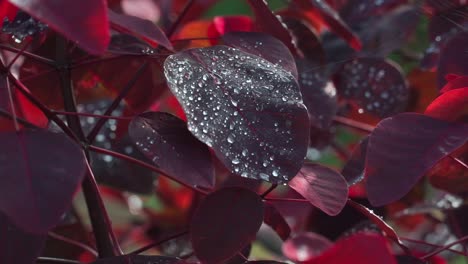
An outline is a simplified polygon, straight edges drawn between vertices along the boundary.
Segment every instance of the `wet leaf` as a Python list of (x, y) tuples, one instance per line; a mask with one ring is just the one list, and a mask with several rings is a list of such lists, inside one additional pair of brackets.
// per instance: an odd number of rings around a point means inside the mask
[(309, 122), (306, 109), (302, 102), (300, 91), (293, 76), (280, 67), (258, 57), (229, 47), (216, 46), (211, 48), (193, 49), (170, 56), (165, 63), (165, 72), (170, 88), (181, 104), (188, 118), (188, 128), (197, 138), (214, 149), (215, 153), (225, 166), (234, 173), (245, 177), (264, 180), (276, 183), (286, 182), (298, 172), (304, 160), (308, 143)]
[(409, 93), (408, 87), (400, 69), (397, 66), (382, 59), (372, 58), (359, 58), (345, 63), (340, 70), (335, 73), (333, 80), (340, 96), (353, 100), (358, 106), (360, 113), (368, 112), (376, 114), (380, 117), (384, 117), (395, 114), (403, 110), (407, 104)]
[(440, 160), (461, 146), (466, 142), (468, 133), (468, 125), (447, 122), (419, 114), (411, 113), (404, 113), (382, 120), (370, 135), (367, 149), (365, 175), (368, 198), (372, 205), (381, 206), (397, 200), (409, 192), (421, 177)]
[(265, 205), (265, 209), (264, 222), (274, 230), (282, 240), (287, 240), (291, 232), (291, 230), (288, 224), (285, 219), (273, 204), (266, 202), (268, 203), (263, 204)]
[(159, 167), (183, 182), (193, 186), (197, 185), (208, 188), (213, 188), (215, 179), (209, 149), (202, 143), (195, 138), (187, 129), (186, 123), (180, 119), (170, 114), (161, 112), (148, 112), (140, 115), (133, 119), (129, 126), (129, 135), (140, 151), (144, 153), (146, 157), (150, 159)]
[(191, 240), (195, 254), (201, 261), (209, 263), (220, 263), (236, 254), (246, 246), (253, 240), (263, 220), (263, 213), (264, 209), (261, 197), (254, 192), (240, 187), (233, 187), (229, 188), (224, 188), (210, 194), (203, 200), (198, 208), (193, 215), (190, 226), (190, 230)]
[(109, 9), (108, 12), (109, 20), (113, 28), (123, 33), (129, 33), (137, 37), (141, 38), (154, 47), (159, 44), (165, 47), (170, 50), (174, 49), (173, 48), (171, 43), (164, 33), (157, 25), (150, 21), (145, 19), (138, 18), (138, 17), (121, 14), (116, 13)]
[[(58, 134), (42, 130), (29, 130), (20, 132), (6, 132), (0, 133), (0, 176), (0, 210), (17, 226), (25, 231), (40, 234), (44, 234), (61, 220), (62, 214), (70, 207), (73, 196), (84, 176), (86, 168), (84, 155), (79, 146), (74, 143), (65, 134)], [(47, 150), (47, 155), (44, 155), (44, 150)]]
[(325, 251), (333, 246), (333, 243), (325, 237), (315, 233), (311, 232), (305, 232), (299, 234), (288, 240), (283, 244), (282, 249), (283, 254), (289, 259), (296, 262), (306, 262), (320, 255)]
[(240, 50), (260, 57), (276, 65), (281, 66), (284, 70), (290, 72), (298, 80), (298, 75), (295, 60), (288, 48), (279, 40), (267, 34), (255, 32), (231, 32), (226, 34), (222, 38), (224, 44)]
[(342, 175), (330, 168), (319, 165), (305, 163), (297, 175), (287, 184), (304, 197), (313, 205), (317, 207), (329, 215), (337, 215), (342, 210), (346, 203), (348, 196), (348, 186)]
[(0, 250), (0, 263), (11, 264), (9, 263), (35, 264), (37, 258), (41, 253), (44, 246), (47, 235), (43, 234), (41, 235), (28, 233), (17, 227), (9, 220), (7, 216), (0, 212), (0, 230), (2, 241), (4, 241)]
[(92, 54), (102, 54), (106, 49), (110, 39), (107, 12), (107, 4), (105, 0), (62, 1), (48, 0), (8, 0), (12, 3), (49, 26), (58, 32), (62, 34), (71, 40), (75, 41), (81, 48)]

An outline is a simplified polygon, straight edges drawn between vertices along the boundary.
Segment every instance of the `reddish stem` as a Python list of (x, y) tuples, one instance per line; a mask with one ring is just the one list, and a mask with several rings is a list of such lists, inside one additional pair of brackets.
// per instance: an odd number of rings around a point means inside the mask
[(77, 116), (92, 117), (106, 119), (122, 120), (125, 121), (132, 120), (132, 117), (111, 116), (106, 115), (102, 115), (87, 113), (70, 112), (62, 111), (53, 111), (54, 114), (61, 115), (72, 115)]
[(374, 129), (375, 127), (371, 125), (361, 122), (355, 120), (340, 116), (335, 116), (333, 120), (334, 122), (353, 128), (362, 132), (369, 133), (371, 133)]
[[(419, 244), (433, 247), (438, 248), (442, 248), (443, 246), (435, 244), (429, 243), (428, 242), (414, 239), (402, 237), (400, 237), (401, 240)], [(455, 250), (448, 248), (447, 251), (465, 256), (467, 255), (463, 252)]]
[(426, 260), (431, 257), (440, 253), (446, 250), (447, 250), (453, 246), (461, 243), (465, 241), (468, 241), (468, 236), (464, 236), (458, 240), (448, 244), (422, 257), (421, 258), (421, 259)]
[(189, 0), (175, 22), (174, 22), (166, 33), (168, 39), (170, 39), (174, 33), (175, 33), (178, 27), (181, 23), (188, 12), (192, 6), (195, 2), (194, 0)]
[(97, 251), (91, 247), (85, 244), (67, 237), (61, 235), (53, 232), (49, 232), (48, 235), (49, 236), (53, 238), (67, 243), (73, 245), (90, 253), (94, 256), (97, 257), (98, 255)]
[(177, 238), (185, 235), (189, 233), (188, 229), (184, 231), (180, 232), (165, 238), (150, 244), (139, 249), (135, 250), (128, 254), (129, 255), (136, 255), (141, 253), (152, 248), (160, 245), (164, 243)]

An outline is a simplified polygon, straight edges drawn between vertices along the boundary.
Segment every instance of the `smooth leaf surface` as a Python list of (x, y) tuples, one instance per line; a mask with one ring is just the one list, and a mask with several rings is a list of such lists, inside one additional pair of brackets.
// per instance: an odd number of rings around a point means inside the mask
[(191, 240), (195, 254), (201, 261), (208, 263), (220, 263), (229, 258), (235, 255), (252, 241), (261, 225), (263, 218), (264, 207), (260, 196), (250, 190), (238, 187), (232, 187), (230, 188), (224, 188), (210, 194), (204, 199), (192, 217), (190, 225), (190, 230)]
[(173, 257), (161, 256), (155, 256), (135, 255), (123, 255), (125, 256), (120, 256), (108, 258), (98, 259), (90, 264), (130, 264), (128, 263), (135, 264), (186, 264), (187, 262), (181, 259)]
[(157, 25), (150, 21), (145, 19), (138, 18), (138, 17), (121, 14), (119, 14), (109, 9), (108, 12), (109, 20), (114, 28), (119, 31), (125, 33), (129, 33), (141, 38), (154, 47), (158, 44), (163, 46), (170, 50), (174, 49), (173, 48), (171, 43), (164, 33)]
[(73, 196), (82, 180), (86, 170), (85, 160), (82, 150), (64, 134), (58, 134), (42, 130), (30, 130), (17, 133), (13, 132), (5, 132), (0, 134), (0, 176), (0, 210), (17, 226), (27, 232), (44, 234), (59, 222), (63, 213), (70, 207)]
[(326, 250), (332, 247), (333, 243), (327, 238), (315, 233), (311, 232), (305, 232), (299, 234), (288, 240), (283, 244), (282, 249), (283, 254), (289, 259), (296, 262), (305, 262), (314, 258), (318, 256)]
[(409, 95), (409, 90), (405, 80), (401, 71), (396, 65), (392, 64), (385, 60), (374, 58), (359, 58), (350, 61), (344, 64), (341, 69), (336, 72), (333, 78), (334, 82), (339, 94), (345, 98), (354, 100), (358, 106), (360, 113), (368, 112), (373, 113), (381, 117), (385, 117), (399, 112), (403, 110), (407, 103)]
[(302, 165), (305, 156), (308, 143), (309, 120), (306, 109), (302, 102), (300, 91), (294, 77), (280, 67), (256, 56), (225, 46), (186, 50), (170, 57), (165, 61), (165, 74), (171, 90), (180, 102), (187, 116), (189, 130), (199, 139), (212, 148), (224, 165), (234, 173), (245, 177), (264, 180), (276, 183), (284, 183), (296, 174)]
[(264, 204), (265, 208), (264, 222), (274, 230), (282, 240), (286, 240), (288, 239), (291, 232), (289, 225), (281, 214), (276, 208), (273, 204), (267, 202), (267, 203)]
[(365, 175), (368, 198), (372, 205), (381, 206), (397, 200), (409, 192), (421, 177), (440, 160), (464, 144), (468, 137), (468, 124), (451, 123), (429, 117), (424, 115), (412, 113), (404, 113), (382, 120), (370, 135), (367, 149)]
[(354, 149), (351, 155), (351, 157), (347, 162), (343, 168), (341, 173), (347, 181), (350, 186), (357, 183), (364, 179), (364, 175), (365, 163), (367, 151), (368, 137), (365, 137)]
[(459, 33), (447, 40), (447, 42), (443, 46), (440, 52), (440, 56), (438, 64), (438, 84), (441, 89), (446, 83), (445, 77), (447, 74), (468, 75), (468, 52), (459, 52), (464, 49), (468, 44), (468, 32), (459, 32)]
[(0, 231), (2, 243), (1, 244), (2, 246), (0, 250), (0, 263), (9, 264), (17, 263), (26, 264), (36, 264), (36, 259), (41, 253), (44, 246), (47, 235), (41, 235), (28, 233), (18, 228), (2, 213), (0, 213)]
[(299, 173), (287, 184), (304, 197), (313, 205), (330, 215), (337, 215), (343, 208), (346, 203), (348, 196), (348, 186), (345, 180), (341, 174), (327, 167), (320, 165), (305, 163)]
[(161, 112), (146, 112), (134, 118), (129, 126), (129, 135), (140, 151), (144, 153), (146, 157), (150, 159), (163, 170), (169, 173), (181, 181), (189, 185), (196, 186), (196, 185), (208, 188), (213, 188), (215, 179), (210, 154), (208, 147), (194, 137), (187, 129), (186, 123), (180, 119), (170, 114)]
[(458, 120), (465, 115), (468, 115), (468, 87), (460, 88), (448, 91), (442, 94), (433, 101), (427, 108), (425, 112), (425, 115), (451, 122)]
[(53, 0), (8, 0), (13, 4), (45, 23), (58, 32), (62, 34), (71, 40), (75, 41), (81, 48), (92, 54), (102, 54), (106, 49), (110, 39), (107, 11), (107, 2), (103, 0), (59, 1)]
[(229, 46), (260, 57), (274, 64), (281, 66), (284, 70), (290, 72), (298, 80), (298, 74), (295, 61), (293, 56), (287, 47), (279, 40), (267, 34), (255, 32), (231, 32), (222, 36), (222, 39), (225, 45)]

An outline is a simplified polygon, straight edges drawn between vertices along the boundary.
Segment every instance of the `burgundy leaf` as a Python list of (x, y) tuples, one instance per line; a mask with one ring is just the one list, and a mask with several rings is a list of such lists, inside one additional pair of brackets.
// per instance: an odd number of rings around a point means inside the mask
[(280, 17), (276, 16), (269, 8), (267, 2), (264, 0), (248, 0), (249, 5), (254, 13), (256, 20), (255, 20), (257, 28), (261, 31), (267, 33), (280, 40), (287, 46), (292, 54), (296, 56), (297, 50), (291, 35), (284, 23), (282, 22)]
[(315, 164), (305, 163), (299, 173), (287, 184), (304, 197), (313, 205), (330, 215), (337, 215), (344, 207), (348, 198), (348, 186), (345, 180), (341, 174), (327, 167)]
[(315, 233), (311, 232), (304, 232), (306, 233), (301, 233), (288, 240), (283, 243), (282, 250), (283, 254), (289, 259), (295, 262), (306, 262), (318, 256), (328, 249), (332, 247), (333, 243), (325, 237)]
[(299, 83), (303, 97), (303, 99), (308, 111), (312, 126), (324, 130), (329, 127), (338, 109), (337, 93), (335, 87), (332, 82), (327, 81), (323, 68), (312, 63), (305, 59), (297, 60), (297, 64), (299, 71)]
[(60, 1), (52, 0), (8, 0), (13, 4), (45, 23), (58, 32), (62, 34), (71, 40), (75, 41), (81, 48), (92, 54), (100, 54), (105, 51), (109, 42), (110, 36), (108, 24), (107, 9), (107, 5), (105, 0)]
[(281, 214), (276, 208), (273, 204), (267, 202), (263, 205), (265, 205), (265, 209), (264, 222), (274, 230), (279, 236), (282, 240), (286, 240), (288, 239), (291, 232), (291, 230), (288, 224), (284, 218)]
[(333, 79), (339, 94), (345, 98), (353, 100), (359, 108), (358, 113), (370, 112), (376, 114), (381, 117), (385, 117), (399, 112), (406, 107), (409, 95), (409, 90), (401, 70), (395, 65), (382, 59), (372, 58), (358, 58), (344, 64), (341, 69), (336, 72)]
[(181, 104), (188, 118), (188, 128), (200, 140), (213, 148), (218, 158), (234, 173), (245, 177), (264, 180), (276, 183), (286, 182), (299, 171), (305, 157), (308, 141), (309, 122), (306, 109), (302, 102), (300, 91), (294, 77), (280, 67), (256, 56), (225, 46), (215, 46), (215, 47), (187, 50), (171, 56), (165, 62), (165, 72), (170, 88)]
[(221, 186), (224, 187), (242, 187), (248, 189), (252, 191), (257, 192), (262, 184), (262, 181), (254, 179), (247, 178), (241, 177), (235, 174), (230, 174), (227, 179), (223, 182)]
[(157, 25), (150, 21), (145, 19), (138, 18), (138, 17), (121, 14), (116, 13), (109, 9), (108, 14), (112, 27), (118, 31), (125, 33), (129, 33), (135, 36), (143, 39), (152, 46), (154, 47), (158, 44), (163, 46), (170, 50), (174, 49), (173, 48), (171, 43), (164, 33)]
[(256, 234), (262, 223), (264, 210), (262, 200), (260, 196), (250, 190), (238, 187), (232, 187), (230, 188), (224, 188), (210, 194), (202, 201), (199, 207), (195, 212), (191, 221), (190, 228), (191, 240), (195, 254), (201, 261), (209, 263), (220, 263), (233, 256), (250, 243), (254, 239)]
[(372, 205), (381, 206), (397, 200), (409, 192), (421, 177), (440, 160), (461, 146), (466, 142), (468, 133), (468, 124), (462, 124), (450, 123), (419, 114), (411, 113), (404, 113), (382, 120), (370, 135), (367, 149), (365, 175), (368, 198)]
[(85, 159), (80, 147), (63, 134), (52, 133), (44, 130), (33, 130), (18, 132), (5, 132), (0, 134), (0, 176), (0, 210), (9, 217), (12, 222), (20, 228), (28, 232), (41, 234), (45, 233), (59, 222), (63, 213), (70, 207), (72, 198), (82, 180), (86, 170)]
[(187, 264), (187, 262), (181, 259), (173, 257), (161, 256), (155, 256), (135, 255), (125, 255), (119, 256), (99, 259), (91, 263), (92, 264), (147, 264), (151, 263), (164, 264)]
[(424, 114), (429, 116), (451, 122), (459, 120), (462, 117), (468, 115), (468, 87), (460, 88), (448, 91), (442, 94), (433, 101), (427, 108)]
[(140, 115), (133, 119), (129, 126), (129, 135), (138, 148), (150, 159), (163, 170), (167, 172), (188, 185), (196, 186), (196, 185), (208, 188), (213, 188), (215, 179), (210, 153), (208, 147), (194, 137), (188, 130), (184, 121), (170, 114), (161, 112), (148, 112)]
[(328, 250), (318, 257), (306, 262), (308, 264), (321, 264), (325, 263), (329, 264), (352, 263), (369, 264), (373, 264), (377, 263), (382, 264), (396, 264), (397, 262), (391, 253), (384, 237), (376, 234), (357, 233), (356, 234), (338, 241)]
[(385, 0), (381, 1), (369, 0), (348, 0), (345, 5), (339, 12), (344, 21), (351, 25), (355, 25), (356, 24), (367, 20), (372, 17), (378, 17), (382, 18), (386, 15), (388, 15), (388, 12), (395, 8), (408, 2), (408, 0)]
[(47, 236), (45, 234), (41, 235), (28, 233), (20, 229), (10, 222), (7, 216), (0, 212), (0, 231), (2, 243), (1, 242), (0, 257), (0, 263), (7, 264), (19, 263), (24, 264), (35, 264), (37, 258), (41, 253)]
[(451, 75), (449, 75), (453, 77), (452, 79), (448, 80), (446, 75), (447, 82), (448, 81), (446, 85), (440, 90), (440, 93), (444, 93), (455, 89), (464, 88), (468, 87), (468, 76)]
[(359, 182), (364, 179), (364, 174), (366, 155), (367, 151), (368, 137), (365, 137), (354, 149), (352, 153), (350, 158), (345, 165), (342, 170), (342, 174), (348, 183), (349, 185), (353, 185)]
[(223, 44), (260, 57), (274, 64), (281, 66), (284, 70), (290, 72), (297, 80), (298, 76), (295, 60), (288, 48), (279, 40), (267, 34), (255, 32), (231, 32), (222, 36)]
[(311, 12), (322, 20), (328, 27), (332, 31), (347, 41), (352, 48), (359, 51), (362, 47), (361, 41), (359, 39), (346, 24), (340, 17), (338, 13), (329, 6), (325, 1), (317, 0), (294, 0), (293, 5), (297, 5), (297, 8), (303, 9)]
[(468, 32), (461, 32), (450, 38), (447, 42), (442, 48), (438, 65), (438, 84), (441, 89), (446, 83), (445, 77), (447, 74), (468, 75), (468, 52), (459, 52), (464, 50), (468, 44)]

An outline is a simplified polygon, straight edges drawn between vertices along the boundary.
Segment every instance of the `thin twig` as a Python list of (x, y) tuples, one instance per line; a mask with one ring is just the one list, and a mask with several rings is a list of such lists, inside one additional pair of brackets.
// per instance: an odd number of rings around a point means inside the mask
[(94, 256), (96, 257), (98, 256), (98, 252), (96, 250), (89, 246), (83, 243), (72, 239), (61, 235), (51, 231), (51, 232), (48, 233), (49, 236), (55, 239), (62, 241), (80, 248), (90, 253)]
[(171, 37), (176, 31), (178, 27), (183, 20), (195, 1), (193, 0), (189, 0), (180, 14), (175, 22), (174, 22), (166, 33), (168, 39), (172, 38)]
[[(55, 65), (55, 62), (52, 60), (39, 56), (35, 54), (24, 51), (23, 51), (21, 55), (25, 57), (30, 58), (37, 61), (51, 66)], [(19, 52), (22, 50), (12, 47), (2, 44), (0, 44), (0, 49), (9, 50), (7, 51), (15, 52)]]
[(185, 235), (189, 233), (188, 229), (184, 231), (180, 232), (165, 238), (158, 241), (152, 243), (139, 249), (135, 250), (128, 254), (129, 255), (136, 255), (141, 253), (152, 248), (160, 245), (164, 243), (177, 238)]
[(83, 264), (82, 262), (74, 260), (70, 260), (66, 259), (49, 257), (39, 257), (36, 261), (37, 264), (53, 264), (57, 263), (62, 264)]
[(102, 115), (87, 113), (72, 112), (58, 111), (53, 111), (54, 114), (59, 115), (72, 115), (79, 116), (90, 117), (106, 119), (123, 120), (125, 121), (132, 120), (132, 117), (113, 116)]
[(265, 192), (260, 195), (262, 197), (260, 198), (265, 198), (266, 196), (278, 187), (278, 184), (274, 183), (276, 184), (272, 184)]
[(335, 122), (339, 124), (347, 126), (351, 128), (353, 128), (362, 132), (369, 133), (371, 133), (374, 129), (375, 127), (371, 125), (361, 122), (355, 120), (340, 116), (335, 116), (333, 120)]
[[(443, 247), (443, 246), (435, 244), (429, 243), (428, 242), (414, 239), (403, 237), (400, 236), (400, 239), (404, 241), (407, 241), (412, 243), (424, 245), (429, 246), (436, 248), (440, 248)], [(455, 250), (449, 248), (447, 251), (465, 256), (467, 255), (463, 252)]]
[(468, 236), (465, 236), (455, 241), (444, 246), (420, 258), (424, 260), (425, 260), (446, 250), (452, 247), (453, 246), (461, 243), (468, 240)]
[[(37, 128), (37, 126), (33, 124), (22, 118), (18, 117), (16, 117), (17, 122), (22, 125), (29, 128)], [(1, 116), (8, 119), (13, 120), (14, 120), (13, 116), (8, 112), (2, 109), (0, 109), (0, 116)]]

